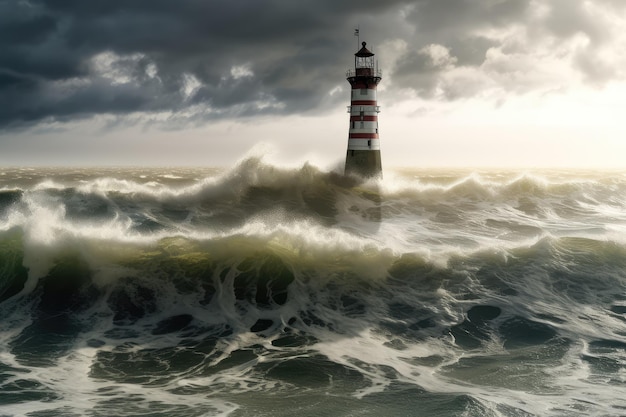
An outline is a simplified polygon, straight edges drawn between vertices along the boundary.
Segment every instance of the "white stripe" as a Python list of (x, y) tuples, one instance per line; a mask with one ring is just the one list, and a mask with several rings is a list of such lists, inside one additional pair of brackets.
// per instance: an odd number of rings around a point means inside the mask
[(376, 100), (376, 90), (370, 89), (355, 89), (351, 90), (351, 100)]
[[(348, 150), (380, 150), (380, 139), (348, 139)], [(369, 146), (367, 145), (369, 140)]]
[(366, 106), (354, 105), (352, 106), (351, 107), (351, 113), (350, 111), (351, 116), (359, 116), (362, 110), (364, 112), (364, 116), (375, 116), (378, 114), (379, 110), (379, 106)]
[(376, 133), (376, 129), (378, 128), (378, 121), (355, 121), (350, 123), (350, 127), (349, 131), (352, 133)]

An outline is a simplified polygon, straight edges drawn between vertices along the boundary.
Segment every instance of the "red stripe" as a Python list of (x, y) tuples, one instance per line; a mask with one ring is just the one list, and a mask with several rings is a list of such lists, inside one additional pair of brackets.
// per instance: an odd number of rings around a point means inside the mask
[(350, 102), (352, 106), (361, 105), (370, 105), (375, 106), (377, 102), (376, 100), (354, 100)]
[(350, 118), (350, 122), (369, 121), (376, 121), (378, 120), (377, 116), (363, 116), (362, 118), (359, 116), (351, 116)]
[(349, 139), (378, 139), (379, 135), (376, 133), (350, 133), (349, 135)]
[(372, 83), (368, 84), (367, 84), (363, 82), (354, 82), (350, 84), (353, 90), (359, 89), (363, 89), (376, 90), (377, 86), (377, 85)]

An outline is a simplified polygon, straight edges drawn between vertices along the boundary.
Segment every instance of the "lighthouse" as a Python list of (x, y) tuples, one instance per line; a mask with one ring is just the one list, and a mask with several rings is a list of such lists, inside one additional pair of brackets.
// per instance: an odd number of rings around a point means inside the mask
[(362, 47), (355, 55), (354, 68), (347, 71), (347, 79), (351, 86), (351, 101), (348, 111), (350, 115), (350, 120), (345, 170), (345, 174), (357, 174), (364, 177), (382, 177), (382, 166), (381, 161), (378, 116), (380, 109), (377, 103), (377, 86), (381, 79), (381, 72), (375, 64), (374, 54), (366, 48), (366, 42), (361, 42)]

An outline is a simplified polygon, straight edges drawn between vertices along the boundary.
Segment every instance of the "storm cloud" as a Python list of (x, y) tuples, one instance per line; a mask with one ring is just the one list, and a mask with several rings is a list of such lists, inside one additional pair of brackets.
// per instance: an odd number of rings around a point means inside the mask
[(530, 91), (566, 89), (574, 81), (598, 86), (624, 77), (621, 33), (626, 7), (621, 0), (471, 0), (360, 1), (310, 0), (291, 2), (280, 0), (233, 1), (219, 0), (90, 0), (0, 0), (0, 128), (8, 129), (52, 121), (68, 121), (100, 115), (178, 118), (204, 121), (213, 119), (268, 114), (317, 113), (346, 99), (329, 93), (344, 82), (343, 77), (357, 44), (351, 33), (359, 25), (363, 39), (373, 46), (386, 72), (386, 87), (391, 91), (411, 90), (425, 99), (452, 100), (495, 92), (520, 95)]

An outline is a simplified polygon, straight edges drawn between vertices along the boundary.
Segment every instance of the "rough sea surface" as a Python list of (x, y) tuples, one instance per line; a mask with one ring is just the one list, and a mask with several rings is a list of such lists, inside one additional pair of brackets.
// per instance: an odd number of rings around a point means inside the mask
[(0, 169), (0, 416), (405, 416), (626, 416), (626, 172), (427, 170), (386, 171), (384, 180), (363, 182), (309, 166), (288, 168), (250, 157), (231, 169)]

